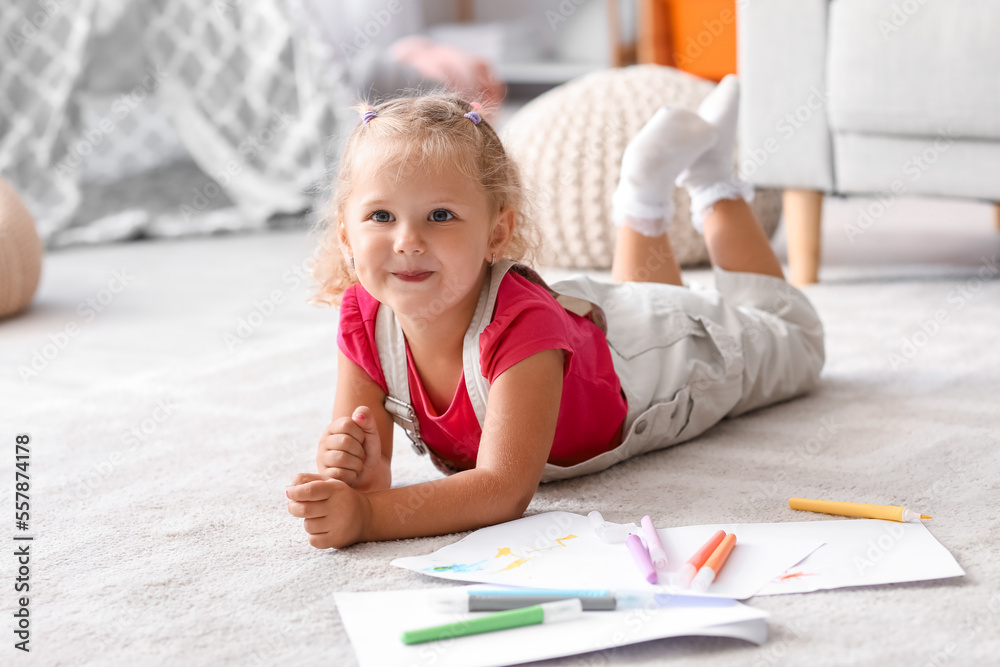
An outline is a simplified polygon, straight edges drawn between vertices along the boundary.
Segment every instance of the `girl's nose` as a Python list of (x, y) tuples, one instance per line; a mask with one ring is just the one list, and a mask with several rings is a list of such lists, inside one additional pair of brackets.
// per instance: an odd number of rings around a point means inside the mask
[(424, 251), (425, 246), (420, 223), (402, 219), (396, 227), (397, 231), (394, 243), (394, 249), (396, 253), (405, 254)]

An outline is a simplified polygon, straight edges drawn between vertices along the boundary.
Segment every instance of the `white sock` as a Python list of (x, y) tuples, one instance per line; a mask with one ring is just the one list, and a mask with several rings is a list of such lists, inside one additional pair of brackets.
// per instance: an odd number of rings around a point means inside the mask
[(712, 126), (694, 113), (685, 109), (661, 107), (628, 144), (623, 157), (619, 184), (613, 195), (613, 221), (618, 227), (626, 224), (645, 236), (658, 236), (664, 233), (673, 215), (673, 198), (674, 180), (694, 159), (713, 143), (716, 133)]
[(733, 158), (737, 125), (739, 101), (739, 81), (735, 75), (727, 75), (699, 106), (698, 115), (717, 129), (716, 140), (714, 144), (698, 156), (690, 166), (677, 177), (676, 183), (688, 190), (691, 200), (692, 224), (700, 234), (703, 230), (703, 220), (715, 203), (721, 199), (743, 199), (751, 202), (755, 193), (752, 185), (736, 177), (733, 167)]

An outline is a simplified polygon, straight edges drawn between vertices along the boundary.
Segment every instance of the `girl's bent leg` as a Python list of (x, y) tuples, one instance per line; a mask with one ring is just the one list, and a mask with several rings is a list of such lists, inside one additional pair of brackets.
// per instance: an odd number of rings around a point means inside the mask
[(657, 282), (682, 286), (681, 272), (666, 233), (653, 237), (643, 235), (626, 225), (618, 228), (618, 232), (612, 268), (612, 277), (615, 282)]
[(764, 231), (758, 223), (746, 201), (742, 199), (723, 199), (714, 203), (712, 210), (704, 218), (704, 235), (712, 265), (728, 271), (754, 273), (784, 278), (781, 266)]

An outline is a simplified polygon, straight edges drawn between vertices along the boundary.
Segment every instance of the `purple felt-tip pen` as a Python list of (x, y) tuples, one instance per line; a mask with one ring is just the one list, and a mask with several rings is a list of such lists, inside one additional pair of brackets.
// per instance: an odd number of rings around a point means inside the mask
[(639, 567), (645, 579), (652, 584), (657, 584), (658, 580), (658, 576), (652, 562), (648, 551), (639, 536), (634, 534), (629, 534), (625, 542), (635, 561)]
[(667, 556), (659, 535), (649, 515), (642, 517), (641, 523), (651, 559), (656, 570), (661, 571), (666, 570), (668, 562)]

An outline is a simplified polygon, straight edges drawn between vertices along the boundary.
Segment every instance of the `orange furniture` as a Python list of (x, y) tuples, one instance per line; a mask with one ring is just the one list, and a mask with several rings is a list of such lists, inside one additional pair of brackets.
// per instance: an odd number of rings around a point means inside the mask
[(736, 44), (736, 0), (641, 0), (640, 7), (637, 53), (639, 62), (671, 66), (709, 80), (720, 81), (725, 75), (737, 72)]

